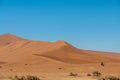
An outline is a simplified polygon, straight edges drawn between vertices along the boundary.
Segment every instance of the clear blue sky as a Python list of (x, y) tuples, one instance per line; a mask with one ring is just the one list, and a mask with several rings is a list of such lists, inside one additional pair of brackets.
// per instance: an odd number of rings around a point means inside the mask
[(64, 40), (77, 47), (83, 49), (94, 50), (107, 51), (120, 52), (120, 0), (0, 0), (0, 34), (9, 33), (25, 38), (33, 40), (52, 41), (60, 40)]

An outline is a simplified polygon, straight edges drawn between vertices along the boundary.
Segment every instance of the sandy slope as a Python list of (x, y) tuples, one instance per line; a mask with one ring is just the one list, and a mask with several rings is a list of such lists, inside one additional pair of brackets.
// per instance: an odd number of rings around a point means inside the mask
[[(0, 67), (1, 65), (0, 71), (2, 71), (5, 73), (7, 72), (12, 74), (13, 72), (14, 74), (21, 73), (21, 74), (28, 73), (26, 74), (33, 73), (38, 73), (42, 75), (46, 74), (46, 75), (51, 78), (44, 80), (52, 80), (53, 77), (50, 76), (52, 76), (57, 77), (55, 78), (60, 77), (62, 78), (56, 79), (59, 80), (67, 80), (69, 79), (73, 80), (72, 78), (67, 75), (71, 72), (75, 72), (80, 74), (83, 73), (89, 73), (93, 71), (98, 70), (102, 72), (103, 73), (116, 73), (120, 72), (120, 54), (104, 52), (93, 51), (85, 50), (78, 49), (74, 47), (68, 43), (64, 41), (49, 42), (37, 41), (28, 40), (20, 38), (10, 34), (5, 34), (0, 36)], [(100, 62), (104, 62), (105, 63), (105, 67), (104, 68), (100, 66)], [(57, 69), (59, 68), (63, 68), (61, 70)], [(76, 80), (78, 79), (80, 80), (79, 76)], [(59, 75), (63, 74), (62, 75), (62, 77)], [(55, 74), (57, 76), (54, 76)], [(64, 73), (65, 75), (63, 75)], [(66, 77), (64, 76), (66, 75)], [(84, 80), (83, 78), (82, 80)], [(51, 74), (53, 75), (50, 75)], [(86, 80), (86, 77), (85, 78)]]
[[(35, 60), (38, 61), (38, 55), (39, 57), (39, 58), (44, 57), (55, 60), (67, 63), (77, 64), (82, 63), (90, 63), (97, 62), (97, 63), (102, 61), (105, 62), (119, 62), (119, 58), (114, 57), (112, 56), (117, 54), (115, 54), (109, 53), (112, 54), (112, 55), (108, 56), (110, 55), (102, 54), (105, 52), (97, 52), (81, 50), (76, 48), (64, 41), (51, 42), (47, 42), (35, 41), (25, 40), (15, 36), (9, 34), (5, 34), (5, 35), (0, 36), (0, 46), (1, 44), (0, 51), (0, 61), (1, 61), (9, 63), (10, 61), (12, 62), (16, 62), (17, 64), (17, 61), (21, 63), (23, 62), (23, 60), (27, 61), (28, 59), (28, 62), (34, 62)], [(98, 56), (99, 54), (99, 58)]]

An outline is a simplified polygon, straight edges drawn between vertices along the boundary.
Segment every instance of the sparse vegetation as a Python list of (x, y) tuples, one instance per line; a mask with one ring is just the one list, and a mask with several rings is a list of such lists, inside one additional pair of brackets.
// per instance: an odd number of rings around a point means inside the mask
[(86, 75), (88, 76), (98, 77), (98, 80), (120, 80), (120, 77), (111, 76), (107, 76), (103, 77), (103, 76), (99, 71), (95, 71), (91, 74), (93, 75), (89, 74)]
[(78, 76), (78, 74), (71, 72), (70, 72), (69, 76)]
[(104, 62), (101, 62), (101, 66), (104, 67), (105, 66)]
[(94, 77), (100, 77), (101, 75), (102, 74), (98, 71), (95, 71), (92, 73)]
[(87, 74), (87, 76), (93, 76), (91, 74)]
[(111, 76), (106, 76), (106, 77), (98, 79), (99, 80), (120, 80), (120, 78), (119, 77)]
[(29, 64), (24, 64), (27, 66)]
[(14, 78), (10, 77), (11, 80), (41, 80), (39, 78), (35, 76), (29, 76), (31, 75), (27, 76), (15, 76)]
[(63, 68), (58, 68), (60, 70)]

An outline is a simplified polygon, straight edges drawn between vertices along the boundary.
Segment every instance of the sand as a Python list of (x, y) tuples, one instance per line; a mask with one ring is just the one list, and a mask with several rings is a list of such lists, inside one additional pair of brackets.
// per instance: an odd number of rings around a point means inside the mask
[[(76, 48), (70, 44), (66, 42), (61, 40), (54, 42), (50, 42), (38, 41), (23, 39), (19, 37), (15, 36), (11, 34), (5, 34), (0, 36), (0, 70), (1, 74), (0, 75), (0, 79), (3, 80), (7, 79), (11, 76), (20, 75), (34, 75), (38, 76), (43, 80), (97, 80), (96, 78), (87, 76), (88, 73), (92, 73), (94, 71), (98, 71), (106, 75), (108, 74), (115, 75), (120, 75), (120, 54), (117, 53), (105, 52), (96, 51), (84, 50)], [(70, 72), (76, 73), (79, 75), (75, 77), (73, 76), (69, 76)], [(104, 62), (105, 66), (103, 67), (99, 64), (102, 62)]]

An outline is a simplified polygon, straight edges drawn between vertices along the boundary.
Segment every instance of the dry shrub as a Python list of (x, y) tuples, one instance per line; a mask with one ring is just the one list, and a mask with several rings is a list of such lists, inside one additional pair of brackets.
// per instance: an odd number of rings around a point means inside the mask
[(69, 76), (78, 76), (78, 74), (71, 72), (70, 72)]

